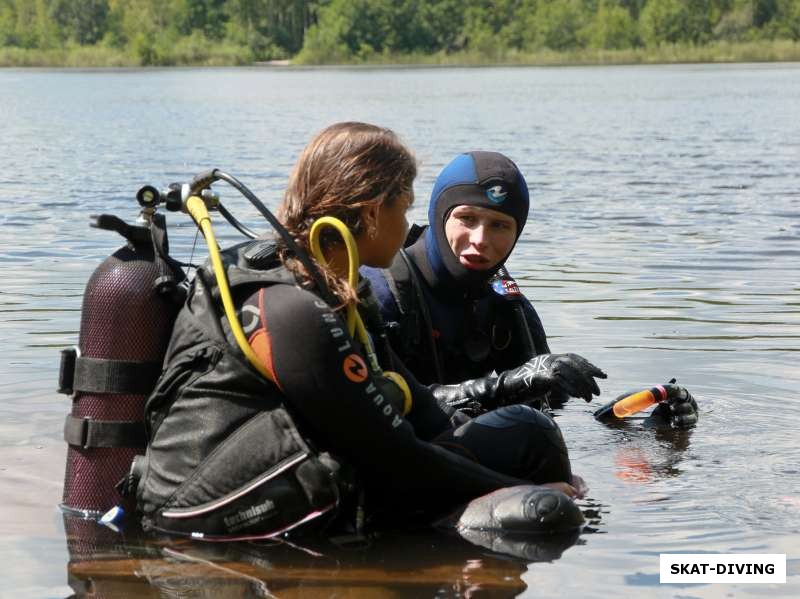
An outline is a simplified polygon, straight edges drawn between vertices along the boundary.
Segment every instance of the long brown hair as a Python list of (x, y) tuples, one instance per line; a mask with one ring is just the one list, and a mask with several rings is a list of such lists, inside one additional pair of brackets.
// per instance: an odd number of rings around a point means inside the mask
[[(361, 220), (361, 208), (373, 204), (386, 204), (390, 206), (402, 195), (411, 192), (416, 172), (416, 160), (392, 130), (360, 122), (343, 122), (329, 126), (316, 135), (302, 152), (292, 172), (283, 202), (278, 210), (278, 218), (301, 247), (309, 252), (309, 232), (315, 220), (323, 216), (333, 216), (343, 221), (355, 236), (362, 233), (366, 227)], [(315, 261), (331, 290), (346, 305), (357, 301), (356, 291), (321, 263)], [(307, 283), (308, 275), (297, 260), (283, 250), (282, 259), (285, 265)], [(323, 249), (341, 241), (338, 234), (332, 230), (325, 230), (319, 239)]]

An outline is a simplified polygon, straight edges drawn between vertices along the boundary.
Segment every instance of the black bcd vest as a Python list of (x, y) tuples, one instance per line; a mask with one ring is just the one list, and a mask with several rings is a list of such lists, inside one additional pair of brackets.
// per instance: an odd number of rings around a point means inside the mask
[[(241, 539), (273, 537), (312, 521), (324, 521), (319, 516), (335, 514), (350, 485), (340, 462), (328, 453), (318, 451), (303, 435), (276, 385), (262, 376), (249, 363), (236, 344), (222, 311), (217, 283), (209, 264), (198, 270), (186, 302), (176, 320), (160, 378), (145, 407), (149, 442), (145, 459), (136, 466), (142, 475), (137, 490), (137, 501), (146, 529), (209, 539)], [(234, 300), (240, 302), (261, 287), (280, 284), (296, 285), (294, 276), (279, 264), (269, 242), (256, 240), (223, 251), (223, 259)]]

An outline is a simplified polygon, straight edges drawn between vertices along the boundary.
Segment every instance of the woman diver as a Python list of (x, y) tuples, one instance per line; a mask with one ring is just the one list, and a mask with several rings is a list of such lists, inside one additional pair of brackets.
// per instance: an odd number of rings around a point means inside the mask
[[(520, 441), (485, 443), (488, 427), (472, 448), (469, 419), (437, 399), (406, 370), (365, 315), (371, 334), (353, 335), (361, 320), (350, 307), (369, 305), (368, 289), (353, 284), (348, 275), (354, 253), (342, 239), (351, 235), (362, 264), (378, 268), (388, 267), (403, 242), (407, 227), (405, 213), (413, 201), (414, 158), (392, 131), (363, 123), (341, 123), (324, 129), (304, 149), (291, 176), (278, 216), (302, 252), (313, 252), (323, 285), (282, 242), (256, 240), (222, 252), (226, 274), (247, 341), (258, 360), (258, 369), (246, 360), (220, 307), (220, 291), (210, 266), (199, 268), (175, 324), (162, 375), (145, 408), (149, 442), (146, 456), (134, 466), (140, 477), (136, 496), (145, 529), (214, 540), (263, 538), (323, 525), (360, 529), (371, 517), (430, 522), (498, 489), (519, 488), (520, 494), (493, 495), (489, 520), (504, 512), (517, 525), (536, 531), (574, 529), (583, 519), (569, 496), (576, 494), (566, 448), (556, 423), (527, 406), (508, 406), (491, 413), (499, 420), (520, 421), (519, 412), (536, 413), (522, 418), (528, 434)], [(344, 232), (318, 226), (328, 216), (344, 222)], [(512, 382), (517, 392), (525, 392), (530, 382), (522, 376)], [(515, 509), (494, 510), (506, 496)], [(473, 522), (479, 510), (467, 510)]]

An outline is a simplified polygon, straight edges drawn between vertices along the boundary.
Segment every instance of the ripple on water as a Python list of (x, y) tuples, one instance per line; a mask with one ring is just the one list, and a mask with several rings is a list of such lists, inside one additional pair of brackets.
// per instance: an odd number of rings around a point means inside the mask
[[(774, 65), (767, 68), (687, 66), (592, 69), (520, 69), (371, 71), (381, 84), (378, 92), (361, 71), (165, 70), (113, 72), (0, 72), (3, 108), (20, 117), (4, 122), (4, 142), (15, 149), (6, 165), (16, 176), (0, 180), (5, 209), (0, 219), (0, 332), (8, 358), (0, 364), (0, 449), (43, 438), (59, 444), (66, 404), (54, 392), (58, 346), (76, 342), (83, 285), (98, 263), (123, 243), (119, 236), (88, 228), (88, 215), (107, 212), (135, 219), (134, 192), (144, 183), (162, 186), (219, 165), (252, 187), (270, 207), (276, 207), (297, 154), (313, 133), (334, 120), (357, 117), (394, 127), (422, 159), (411, 221), (426, 222), (426, 201), (436, 174), (452, 155), (472, 147), (500, 148), (520, 164), (530, 185), (533, 211), (509, 266), (541, 316), (553, 351), (585, 354), (609, 373), (602, 398), (589, 406), (573, 400), (558, 413), (576, 470), (591, 486), (585, 509), (593, 531), (555, 563), (530, 566), (528, 594), (608, 597), (623, 594), (626, 586), (657, 586), (658, 553), (669, 551), (730, 551), (756, 547), (757, 552), (791, 553), (796, 547), (799, 498), (796, 431), (799, 423), (800, 277), (796, 154), (799, 137), (797, 67)], [(596, 405), (625, 390), (659, 384), (675, 376), (693, 392), (701, 409), (698, 427), (686, 435), (657, 433), (632, 422), (619, 429), (598, 425), (590, 415)], [(67, 581), (63, 538), (58, 556), (34, 539), (16, 582), (63, 565), (52, 588)], [(170, 213), (170, 244), (178, 259), (200, 261), (204, 253), (189, 220)], [(262, 220), (232, 191), (221, 185), (222, 201), (251, 227), (264, 228)], [(48, 488), (27, 483), (4, 490), (46, 494)], [(223, 244), (240, 239), (220, 226)], [(158, 151), (142, 152), (146, 140), (158, 140)], [(512, 89), (510, 94), (484, 94), (485, 89)], [(186, 97), (185, 89), (214, 90)], [(510, 572), (518, 591), (519, 568)], [(193, 134), (205, 122), (204, 136)]]

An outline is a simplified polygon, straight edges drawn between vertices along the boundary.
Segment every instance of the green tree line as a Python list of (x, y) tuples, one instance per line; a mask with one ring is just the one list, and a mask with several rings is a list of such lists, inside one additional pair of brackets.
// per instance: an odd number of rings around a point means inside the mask
[(649, 49), (678, 44), (697, 47), (721, 41), (743, 43), (764, 40), (800, 40), (800, 0), (273, 0), (0, 0), (0, 48), (9, 51), (46, 51), (91, 49), (127, 57), (131, 63), (144, 65), (198, 63), (214, 54), (222, 64), (293, 58), (300, 62), (323, 63), (366, 61), (389, 57), (443, 55), (467, 53), (499, 60), (513, 52)]

